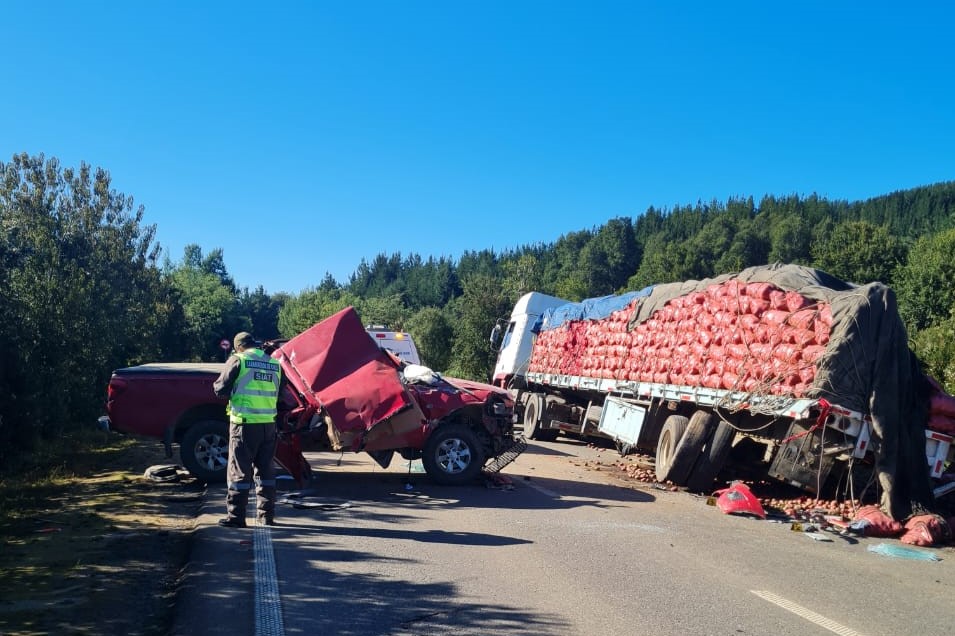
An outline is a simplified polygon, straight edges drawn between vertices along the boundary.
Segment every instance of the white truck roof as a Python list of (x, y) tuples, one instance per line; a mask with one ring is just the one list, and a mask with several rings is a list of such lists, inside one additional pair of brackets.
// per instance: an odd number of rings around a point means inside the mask
[(421, 361), (415, 344), (410, 334), (402, 331), (393, 331), (378, 325), (370, 325), (366, 327), (366, 331), (379, 347), (389, 350), (407, 363), (420, 365)]

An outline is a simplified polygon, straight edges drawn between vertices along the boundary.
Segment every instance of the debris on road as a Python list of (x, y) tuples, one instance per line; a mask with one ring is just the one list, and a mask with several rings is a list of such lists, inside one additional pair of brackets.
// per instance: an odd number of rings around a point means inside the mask
[(938, 561), (942, 560), (935, 554), (927, 551), (900, 545), (884, 543), (868, 546), (867, 551), (889, 557), (925, 561)]

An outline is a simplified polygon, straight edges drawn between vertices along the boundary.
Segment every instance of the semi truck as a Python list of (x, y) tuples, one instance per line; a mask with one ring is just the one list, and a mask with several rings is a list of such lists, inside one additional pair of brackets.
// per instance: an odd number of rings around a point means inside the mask
[[(515, 415), (528, 439), (553, 440), (560, 432), (609, 437), (623, 454), (638, 449), (654, 455), (656, 479), (705, 493), (725, 468), (731, 465), (755, 477), (775, 479), (819, 495), (835, 488), (855, 488), (856, 496), (870, 478), (881, 492), (883, 507), (898, 519), (916, 502), (930, 508), (935, 497), (951, 492), (955, 485), (932, 483), (943, 476), (951, 460), (953, 420), (931, 410), (942, 390), (919, 371), (896, 308), (894, 293), (883, 284), (853, 285), (812, 268), (775, 264), (704, 280), (652, 286), (639, 291), (574, 302), (533, 291), (518, 299), (509, 318), (496, 324), (491, 340), (499, 348), (492, 383), (508, 390), (515, 400)], [(943, 423), (936, 431), (925, 427), (928, 421)]]

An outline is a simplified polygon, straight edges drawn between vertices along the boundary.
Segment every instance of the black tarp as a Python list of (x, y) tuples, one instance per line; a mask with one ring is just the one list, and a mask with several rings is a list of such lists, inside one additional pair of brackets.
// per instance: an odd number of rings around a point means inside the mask
[(657, 285), (647, 297), (639, 298), (629, 324), (632, 329), (674, 298), (734, 279), (744, 282), (769, 283), (784, 291), (794, 291), (811, 300), (829, 303), (833, 319), (829, 342), (824, 356), (817, 362), (815, 379), (807, 394), (868, 415), (872, 419), (878, 477), (882, 490), (882, 508), (895, 519), (904, 519), (914, 512), (930, 508), (934, 501), (925, 453), (925, 429), (928, 416), (928, 384), (908, 346), (906, 330), (899, 315), (894, 292), (882, 283), (855, 286), (819, 270), (793, 265), (775, 264), (748, 268), (736, 274), (729, 274), (710, 279)]

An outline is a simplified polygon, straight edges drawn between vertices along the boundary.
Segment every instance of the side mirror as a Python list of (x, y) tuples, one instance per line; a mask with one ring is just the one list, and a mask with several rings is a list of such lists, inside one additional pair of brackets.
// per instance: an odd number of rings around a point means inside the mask
[(497, 323), (493, 328), (490, 335), (489, 341), (492, 346), (496, 346), (500, 338), (502, 329), (501, 324)]

